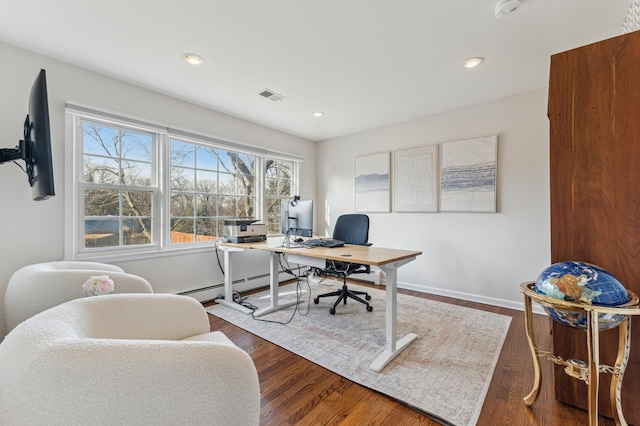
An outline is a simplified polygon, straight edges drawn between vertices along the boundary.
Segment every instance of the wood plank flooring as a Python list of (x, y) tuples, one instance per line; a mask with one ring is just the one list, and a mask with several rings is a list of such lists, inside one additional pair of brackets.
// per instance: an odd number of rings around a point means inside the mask
[[(386, 396), (345, 379), (292, 353), (209, 314), (212, 330), (221, 330), (237, 345), (249, 353), (257, 368), (261, 386), (261, 425), (439, 425), (440, 423)], [(542, 425), (582, 426), (588, 423), (588, 412), (557, 402), (553, 396), (552, 362), (542, 360), (543, 380), (540, 395), (533, 407), (527, 408), (522, 399), (531, 389), (533, 382), (533, 365), (526, 337), (523, 312), (417, 292), (399, 289), (401, 293), (511, 316), (513, 319), (477, 425), (497, 426)], [(551, 324), (547, 317), (535, 315), (535, 333), (538, 347), (543, 350), (551, 350)], [(613, 420), (601, 417), (599, 423), (603, 426), (615, 425)]]

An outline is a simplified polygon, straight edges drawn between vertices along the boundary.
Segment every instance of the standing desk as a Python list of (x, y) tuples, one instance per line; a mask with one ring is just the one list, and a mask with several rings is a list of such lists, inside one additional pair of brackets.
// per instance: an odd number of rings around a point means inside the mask
[(256, 243), (219, 243), (218, 246), (224, 251), (225, 279), (225, 294), (224, 299), (217, 299), (216, 302), (248, 314), (252, 311), (232, 301), (232, 266), (231, 257), (233, 253), (251, 249), (270, 251), (270, 306), (254, 313), (255, 316), (260, 316), (298, 303), (279, 304), (278, 298), (279, 278), (278, 259), (280, 253), (288, 254), (288, 262), (306, 265), (325, 269), (325, 260), (332, 260), (355, 263), (379, 267), (386, 275), (386, 344), (385, 349), (373, 362), (370, 366), (372, 370), (379, 372), (411, 343), (417, 338), (416, 334), (410, 333), (398, 340), (397, 335), (397, 269), (423, 253), (419, 251), (392, 249), (371, 246), (349, 245), (333, 248), (317, 247), (313, 248), (299, 247), (283, 248), (280, 242), (276, 243), (267, 241)]

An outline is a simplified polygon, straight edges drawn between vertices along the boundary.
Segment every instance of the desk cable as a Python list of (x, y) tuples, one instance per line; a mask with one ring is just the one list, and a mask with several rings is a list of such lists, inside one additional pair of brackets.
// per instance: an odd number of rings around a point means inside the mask
[(214, 245), (217, 262), (220, 270), (223, 276), (225, 275), (225, 272), (220, 260), (218, 248), (218, 242), (216, 241)]

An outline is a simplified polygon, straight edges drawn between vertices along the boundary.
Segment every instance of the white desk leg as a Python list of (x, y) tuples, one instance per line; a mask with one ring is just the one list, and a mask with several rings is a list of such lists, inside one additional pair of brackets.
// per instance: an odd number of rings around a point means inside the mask
[(297, 300), (283, 304), (279, 304), (279, 252), (270, 252), (270, 299), (271, 303), (270, 306), (259, 310), (254, 313), (254, 316), (257, 317), (274, 312), (280, 309), (295, 305), (299, 302)]
[(233, 301), (233, 289), (232, 285), (233, 281), (231, 254), (236, 251), (242, 251), (242, 249), (233, 249), (228, 247), (226, 248), (222, 248), (224, 255), (224, 299), (216, 299), (215, 302), (236, 310), (246, 314), (249, 314), (253, 311)]
[(397, 268), (414, 259), (409, 259), (405, 261), (394, 262), (392, 264), (380, 266), (386, 275), (386, 348), (374, 361), (370, 367), (374, 371), (379, 372), (411, 343), (418, 338), (416, 334), (410, 333), (398, 340), (397, 339)]

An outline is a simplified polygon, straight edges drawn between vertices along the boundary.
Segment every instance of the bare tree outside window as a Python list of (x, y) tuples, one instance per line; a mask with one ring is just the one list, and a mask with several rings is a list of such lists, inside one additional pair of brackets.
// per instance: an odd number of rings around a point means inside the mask
[(281, 213), (282, 215), (281, 207), (282, 201), (290, 199), (292, 195), (292, 179), (293, 163), (289, 161), (267, 159), (265, 166), (265, 198), (267, 214), (267, 222), (269, 234), (280, 234)]
[(82, 123), (83, 135), (83, 173), (84, 191), (85, 247), (104, 247), (126, 245), (148, 244), (152, 242), (152, 200), (153, 191), (145, 189), (153, 186), (152, 163), (155, 140), (154, 134), (131, 131), (92, 122), (86, 121)]
[(212, 145), (210, 139), (200, 140), (197, 136), (184, 139), (156, 124), (146, 125), (143, 121), (92, 111), (86, 115), (67, 109), (67, 114), (73, 121), (73, 141), (79, 141), (73, 154), (74, 188), (72, 195), (76, 229), (79, 234), (69, 232), (65, 241), (76, 255), (105, 252), (150, 253), (180, 246), (205, 244), (223, 236), (223, 224), (230, 219), (261, 219), (267, 223), (269, 234), (280, 234), (281, 201), (290, 199), (293, 194), (297, 170), (295, 161), (275, 159), (252, 153), (252, 148), (236, 150), (237, 144), (226, 146), (224, 140)]
[(174, 139), (171, 139), (171, 242), (176, 244), (212, 240), (221, 237), (224, 219), (239, 218), (255, 218), (255, 188), (256, 156)]

